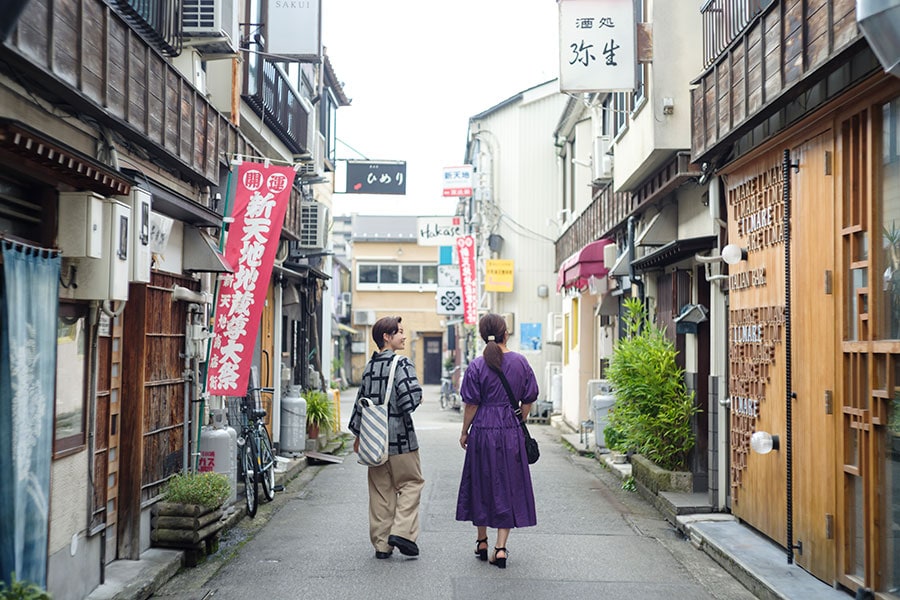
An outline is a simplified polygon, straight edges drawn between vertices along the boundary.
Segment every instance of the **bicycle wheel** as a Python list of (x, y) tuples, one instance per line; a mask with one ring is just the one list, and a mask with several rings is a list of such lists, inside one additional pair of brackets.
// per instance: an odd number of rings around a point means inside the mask
[(448, 399), (446, 389), (442, 387), (440, 395), (440, 406), (441, 410), (445, 410), (447, 407)]
[(258, 503), (258, 493), (256, 472), (257, 468), (257, 463), (256, 452), (250, 439), (246, 439), (244, 444), (241, 449), (247, 513), (251, 518), (256, 515)]
[(462, 403), (460, 394), (454, 391), (451, 395), (450, 405), (451, 403), (452, 408), (458, 411), (461, 409)]
[(258, 431), (259, 437), (259, 454), (258, 458), (259, 466), (259, 472), (263, 491), (265, 496), (268, 501), (273, 501), (275, 494), (275, 456), (270, 436), (265, 426), (261, 424)]

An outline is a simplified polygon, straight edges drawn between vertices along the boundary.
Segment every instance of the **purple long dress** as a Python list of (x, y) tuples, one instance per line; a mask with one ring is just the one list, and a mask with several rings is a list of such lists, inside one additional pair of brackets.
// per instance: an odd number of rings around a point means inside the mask
[[(463, 401), (468, 404), (477, 404), (478, 408), (470, 429), (458, 497), (456, 519), (491, 528), (516, 528), (536, 525), (535, 501), (522, 431), (500, 377), (490, 369), (482, 357), (478, 357), (467, 368), (460, 391)], [(516, 398), (526, 404), (533, 403), (539, 393), (534, 371), (523, 355), (513, 352), (503, 354), (502, 369)]]

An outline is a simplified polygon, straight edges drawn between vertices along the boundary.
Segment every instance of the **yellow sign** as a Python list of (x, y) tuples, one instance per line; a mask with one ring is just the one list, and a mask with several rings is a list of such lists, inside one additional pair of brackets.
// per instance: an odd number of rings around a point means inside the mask
[(485, 277), (484, 290), (488, 292), (513, 292), (514, 284), (514, 260), (508, 260), (492, 259), (486, 261), (486, 273)]

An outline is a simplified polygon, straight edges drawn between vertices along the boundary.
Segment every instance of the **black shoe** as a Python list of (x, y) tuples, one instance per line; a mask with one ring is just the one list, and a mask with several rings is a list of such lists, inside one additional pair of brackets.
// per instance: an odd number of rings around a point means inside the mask
[(403, 537), (393, 535), (389, 535), (388, 540), (388, 544), (397, 548), (403, 555), (410, 556), (419, 556), (419, 549), (416, 543)]
[(387, 552), (377, 551), (376, 549), (375, 555), (376, 559), (387, 559), (391, 557), (392, 553), (392, 550), (391, 552)]

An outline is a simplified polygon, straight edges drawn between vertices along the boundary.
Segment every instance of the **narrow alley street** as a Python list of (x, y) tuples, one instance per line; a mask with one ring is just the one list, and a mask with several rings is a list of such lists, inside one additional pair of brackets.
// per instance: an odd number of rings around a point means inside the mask
[[(223, 536), (220, 551), (197, 568), (185, 570), (161, 588), (154, 597), (172, 600), (268, 598), (439, 598), (696, 599), (748, 599), (754, 596), (706, 555), (678, 536), (658, 512), (633, 492), (622, 491), (620, 481), (595, 460), (571, 453), (550, 426), (534, 425), (529, 428), (541, 444), (542, 458), (532, 467), (538, 514), (538, 527), (513, 531), (509, 539), (510, 557), (506, 571), (478, 561), (474, 554), (475, 528), (454, 520), (457, 490), (464, 454), (458, 445), (461, 413), (438, 408), (438, 386), (426, 386), (424, 403), (415, 414), (426, 484), (421, 507), (420, 557), (410, 560), (396, 552), (389, 560), (376, 560), (368, 539), (365, 469), (348, 453), (341, 464), (307, 467), (276, 496), (275, 502), (262, 504), (256, 519), (246, 519)], [(345, 432), (356, 389), (342, 393), (341, 416)]]

